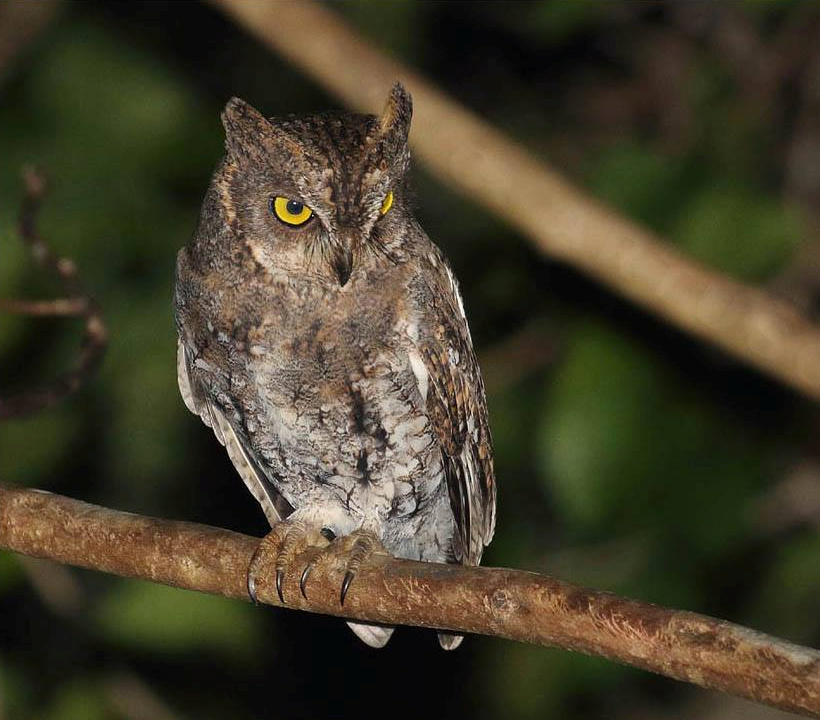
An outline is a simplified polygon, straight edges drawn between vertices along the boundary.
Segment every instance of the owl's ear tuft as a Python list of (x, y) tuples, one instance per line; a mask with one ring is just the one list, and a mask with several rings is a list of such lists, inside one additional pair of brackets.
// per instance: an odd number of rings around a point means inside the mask
[(226, 149), (229, 154), (249, 155), (254, 153), (259, 147), (264, 138), (270, 133), (272, 127), (262, 114), (245, 101), (237, 97), (232, 97), (225, 106), (221, 116), (226, 136)]
[(406, 143), (409, 132), (412, 115), (412, 99), (410, 94), (400, 82), (396, 82), (393, 86), (380, 119), (380, 133), (382, 137), (389, 138), (395, 142), (402, 144)]

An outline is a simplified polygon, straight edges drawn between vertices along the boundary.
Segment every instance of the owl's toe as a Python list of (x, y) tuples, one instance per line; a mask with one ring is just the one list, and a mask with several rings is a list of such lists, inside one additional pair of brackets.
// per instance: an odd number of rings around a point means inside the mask
[[(247, 576), (247, 587), (249, 596), (254, 603), (258, 603), (256, 590), (257, 586), (257, 579), (264, 568), (269, 566), (267, 561), (271, 554), (275, 555), (274, 568), (275, 587), (280, 601), (284, 603), (284, 586), (287, 573), (297, 557), (307, 549), (322, 549), (328, 546), (328, 538), (326, 534), (302, 520), (286, 520), (279, 523), (261, 540), (250, 561)], [(305, 585), (313, 564), (312, 560), (303, 571), (300, 577), (300, 590), (306, 598)]]
[[(303, 597), (307, 600), (307, 594), (306, 589), (307, 581), (315, 565), (317, 559), (322, 552), (314, 547), (312, 556), (303, 570), (300, 579), (300, 590)], [(320, 530), (320, 535), (329, 543), (336, 539), (336, 534), (329, 528), (325, 527)]]
[(358, 530), (339, 540), (342, 545), (340, 552), (344, 552), (348, 554), (345, 571), (340, 593), (340, 602), (343, 606), (351, 584), (358, 572), (363, 562), (367, 561), (376, 552), (387, 553), (380, 540), (374, 533), (364, 530)]

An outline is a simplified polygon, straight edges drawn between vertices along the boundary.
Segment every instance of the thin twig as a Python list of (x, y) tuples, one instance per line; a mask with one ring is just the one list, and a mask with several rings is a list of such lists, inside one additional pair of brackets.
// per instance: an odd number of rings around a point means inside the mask
[[(339, 603), (339, 591), (344, 573), (344, 558), (331, 551), (320, 556), (310, 577), (305, 599), (298, 589), (300, 563), (286, 579), (284, 593), (290, 608), (393, 625), (404, 624), (488, 635), (541, 645), (556, 646), (602, 657), (809, 716), (820, 717), (820, 652), (719, 620), (683, 611), (668, 609), (580, 587), (542, 575), (514, 570), (414, 562), (377, 555), (361, 569), (343, 607)], [(212, 527), (145, 517), (98, 507), (46, 492), (0, 485), (0, 546), (14, 551), (106, 572), (239, 599), (247, 600), (247, 569), (259, 539)], [(266, 558), (267, 569), (257, 586), (258, 599), (281, 607), (274, 585), (273, 558)], [(307, 563), (308, 554), (296, 561)]]
[(652, 234), (572, 186), (560, 174), (451, 99), (426, 80), (374, 48), (333, 13), (312, 0), (283, 0), (275, 4), (248, 0), (210, 0), (226, 14), (342, 100), (359, 110), (379, 111), (391, 85), (397, 79), (406, 83), (414, 95), (416, 114), (411, 140), (418, 155), (432, 173), (521, 231), (547, 256), (569, 263), (676, 326), (717, 345), (750, 364), (815, 399), (820, 399), (820, 332), (794, 308), (757, 289), (735, 281), (684, 256)]
[(12, 299), (0, 300), (0, 311), (43, 317), (80, 317), (84, 319), (84, 332), (78, 356), (73, 367), (47, 385), (31, 389), (6, 397), (0, 397), (0, 421), (32, 414), (49, 406), (79, 389), (92, 375), (101, 361), (107, 345), (107, 330), (100, 307), (83, 289), (75, 263), (71, 259), (59, 257), (53, 253), (37, 230), (37, 219), (41, 203), (46, 191), (45, 177), (34, 168), (25, 168), (23, 174), (25, 192), (19, 219), (19, 235), (39, 265), (55, 274), (61, 282), (66, 297), (48, 301), (32, 301)]
[(0, 299), (0, 313), (20, 314), (35, 317), (75, 317), (84, 315), (88, 309), (88, 300), (84, 298), (57, 298), (52, 300), (42, 301), (33, 301), (13, 299)]

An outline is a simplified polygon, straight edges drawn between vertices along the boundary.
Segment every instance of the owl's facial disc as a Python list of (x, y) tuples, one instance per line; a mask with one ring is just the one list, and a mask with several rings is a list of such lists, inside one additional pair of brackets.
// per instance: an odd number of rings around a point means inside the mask
[(233, 98), (222, 113), (226, 134), (226, 160), (218, 184), (228, 216), (238, 213), (246, 242), (254, 246), (255, 258), (273, 271), (304, 272), (340, 287), (346, 286), (360, 265), (364, 270), (390, 256), (384, 248), (404, 211), (403, 189), (409, 158), (407, 139), (412, 113), (412, 102), (406, 90), (399, 84), (394, 85), (381, 116), (334, 113), (267, 119), (244, 101)]

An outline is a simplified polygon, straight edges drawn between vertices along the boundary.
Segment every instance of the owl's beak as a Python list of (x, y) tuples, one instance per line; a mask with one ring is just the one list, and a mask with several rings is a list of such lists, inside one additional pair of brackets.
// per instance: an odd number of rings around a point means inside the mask
[(353, 267), (353, 249), (350, 244), (346, 243), (337, 247), (334, 253), (332, 262), (333, 268), (339, 280), (340, 286), (344, 287), (348, 281), (352, 273)]

